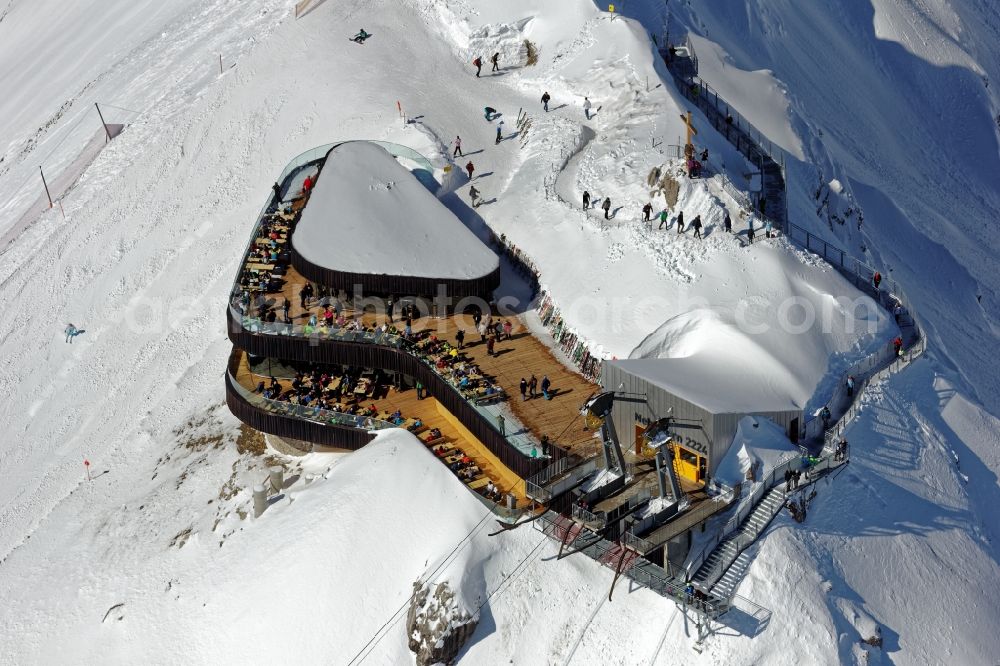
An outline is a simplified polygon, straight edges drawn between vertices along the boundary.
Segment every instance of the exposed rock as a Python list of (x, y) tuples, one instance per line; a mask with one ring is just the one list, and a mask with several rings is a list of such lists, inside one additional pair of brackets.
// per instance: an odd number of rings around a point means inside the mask
[(473, 633), (478, 623), (478, 614), (473, 616), (463, 608), (446, 582), (435, 585), (432, 595), (430, 591), (430, 584), (418, 580), (414, 584), (414, 591), (407, 617), (407, 628), (409, 639), (409, 648), (415, 653), (417, 666), (428, 666), (439, 663), (452, 664), (462, 647)]

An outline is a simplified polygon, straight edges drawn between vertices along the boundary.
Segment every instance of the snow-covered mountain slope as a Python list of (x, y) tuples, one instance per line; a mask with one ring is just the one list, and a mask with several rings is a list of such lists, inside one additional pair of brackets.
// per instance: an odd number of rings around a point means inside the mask
[[(765, 313), (791, 296), (817, 305), (856, 295), (835, 273), (778, 241), (743, 249), (719, 229), (723, 206), (736, 211), (717, 180), (682, 185), (681, 202), (706, 220), (705, 241), (655, 233), (637, 224), (647, 171), (665, 160), (654, 143), (672, 144), (683, 133), (675, 100), (641, 26), (612, 20), (587, 2), (322, 2), (302, 20), (277, 0), (199, 4), (96, 3), (71, 12), (94, 56), (80, 57), (76, 41), (43, 40), (36, 61), (63, 63), (60, 83), (46, 93), (18, 95), (30, 113), (5, 115), (0, 140), (11, 171), (0, 176), (0, 229), (25, 207), (22, 177), (35, 176), (31, 155), (18, 159), (38, 125), (32, 117), (52, 118), (63, 101), (106, 84), (114, 103), (144, 112), (94, 162), (63, 202), (67, 218), (47, 213), (17, 237), (0, 261), (0, 302), (15, 315), (0, 335), (0, 659), (11, 663), (212, 661), (219, 664), (289, 656), (345, 664), (394, 615), (415, 578), (444, 556), (482, 517), (476, 502), (403, 434), (335, 465), (328, 478), (306, 487), (302, 477), (287, 492), (290, 499), (258, 521), (240, 520), (269, 459), (235, 451), (235, 422), (220, 404), (227, 347), (221, 312), (251, 222), (277, 173), (295, 154), (339, 138), (383, 138), (408, 145), (443, 164), (448, 143), (459, 133), (481, 177), (477, 187), (498, 201), (478, 210), (498, 232), (504, 232), (534, 257), (546, 283), (584, 335), (614, 355), (711, 353), (702, 338), (741, 298)], [(857, 637), (878, 621), (894, 641), (888, 645), (896, 663), (976, 662), (998, 652), (992, 628), (1000, 616), (986, 594), (997, 579), (990, 507), (996, 505), (996, 419), (980, 408), (989, 382), (973, 393), (962, 377), (987, 377), (991, 359), (961, 343), (923, 363), (915, 377), (894, 378), (850, 436), (859, 460), (826, 490), (804, 527), (779, 518), (740, 592), (773, 611), (770, 623), (757, 637), (718, 635), (700, 658), (689, 650), (692, 630), (670, 602), (620, 584), (613, 603), (604, 603), (611, 572), (577, 556), (550, 562), (555, 549), (527, 528), (491, 539), (480, 534), (447, 574), (472, 610), (480, 595), (498, 590), (465, 654), (468, 663), (803, 663), (787, 646), (797, 636), (810, 639), (809, 661), (836, 664), (851, 657)], [(835, 326), (765, 341), (769, 367), (790, 392), (807, 396), (830, 372), (881, 341), (893, 330), (883, 315), (869, 335), (841, 333), (849, 322), (864, 330), (865, 314), (834, 307)], [(814, 92), (775, 66), (747, 61), (740, 68), (772, 67), (775, 91), (787, 89), (789, 120), (774, 121), (778, 139), (859, 192), (862, 160), (819, 150), (804, 118), (829, 120), (822, 109), (801, 107)], [(963, 299), (940, 296), (949, 279), (962, 284), (964, 274), (934, 267), (941, 284), (913, 290), (937, 344), (949, 344)], [(10, 3), (0, 34), (22, 34), (46, 22), (57, 3)], [(502, 112), (512, 135), (518, 108), (531, 109), (533, 124), (525, 149), (516, 137), (493, 145), (494, 128), (481, 117), (489, 104)], [(970, 632), (962, 651), (923, 630), (942, 606)], [(608, 227), (575, 207), (581, 190), (612, 198), (618, 220)], [(734, 181), (747, 169), (727, 143), (702, 130), (716, 170), (725, 165)], [(368, 663), (397, 663), (407, 656), (401, 624), (393, 624)], [(810, 216), (808, 164), (792, 165), (792, 213)], [(760, 343), (740, 330), (725, 338), (727, 359), (760, 357)], [(464, 183), (453, 179), (441, 199), (475, 229)], [(896, 275), (911, 289), (909, 275), (900, 271), (935, 256), (901, 243)], [(501, 51), (501, 73), (476, 80), (472, 55)], [(507, 68), (529, 38), (540, 48), (534, 68)], [(851, 501), (860, 496), (882, 509), (860, 530)], [(875, 580), (907, 587), (906, 605), (873, 590)], [(872, 227), (879, 216), (866, 212), (869, 251), (889, 252)], [(236, 66), (218, 78), (217, 51), (241, 53)], [(87, 330), (71, 347), (59, 333), (68, 320)], [(980, 587), (931, 575), (947, 565)], [(373, 36), (364, 47), (343, 39), (363, 25)], [(394, 522), (395, 531), (360, 530), (360, 521)], [(967, 374), (934, 378), (949, 358)], [(300, 464), (323, 473), (335, 459), (310, 458)], [(580, 105), (586, 94), (599, 110), (587, 124)], [(101, 31), (113, 15), (126, 22), (112, 37)], [(91, 460), (100, 476), (83, 482), (82, 458)], [(809, 43), (810, 33), (781, 34), (783, 42)], [(547, 116), (539, 109), (543, 89), (554, 97)], [(930, 206), (933, 195), (916, 187), (908, 193)], [(0, 49), (2, 72), (19, 61)], [(933, 553), (944, 553), (936, 567), (920, 568)], [(989, 332), (984, 314), (967, 327)], [(786, 107), (767, 95), (767, 114)], [(400, 123), (396, 101), (414, 122)], [(903, 563), (887, 573), (884, 558)]]

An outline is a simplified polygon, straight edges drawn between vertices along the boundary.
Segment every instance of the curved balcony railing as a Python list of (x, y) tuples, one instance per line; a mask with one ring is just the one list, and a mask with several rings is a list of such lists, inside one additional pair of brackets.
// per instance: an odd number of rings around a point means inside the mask
[(352, 450), (360, 449), (370, 441), (378, 430), (394, 426), (377, 420), (269, 400), (248, 390), (237, 382), (230, 369), (226, 374), (226, 399), (231, 412), (243, 422), (260, 431), (287, 438), (321, 445)]
[(319, 364), (377, 368), (402, 374), (418, 381), (506, 466), (524, 479), (533, 475), (552, 462), (569, 454), (555, 445), (550, 447), (550, 458), (540, 458), (541, 444), (527, 432), (502, 434), (497, 426), (497, 407), (478, 403), (472, 395), (463, 391), (436, 370), (433, 361), (402, 336), (363, 330), (336, 328), (322, 332), (307, 325), (260, 322), (257, 318), (242, 315), (238, 309), (231, 306), (228, 310), (230, 339), (236, 347), (256, 356), (278, 358)]
[(238, 382), (230, 372), (230, 378), (233, 383), (235, 392), (247, 403), (278, 416), (286, 416), (313, 421), (321, 424), (347, 427), (370, 431), (374, 431), (396, 427), (393, 423), (371, 417), (324, 409), (314, 406), (296, 404), (286, 401), (270, 399), (247, 389)]
[[(434, 168), (430, 161), (416, 151), (403, 145), (377, 140), (366, 141), (378, 145), (397, 158), (411, 162), (410, 169), (414, 176), (429, 189), (436, 190), (438, 185), (433, 175)], [(283, 184), (292, 173), (306, 165), (323, 162), (332, 148), (348, 141), (338, 141), (315, 147), (296, 156), (287, 164), (278, 177), (276, 182)], [(261, 224), (273, 200), (273, 194), (269, 194), (257, 217), (255, 225), (242, 254), (243, 259), (234, 282), (233, 294), (238, 295), (240, 276)]]

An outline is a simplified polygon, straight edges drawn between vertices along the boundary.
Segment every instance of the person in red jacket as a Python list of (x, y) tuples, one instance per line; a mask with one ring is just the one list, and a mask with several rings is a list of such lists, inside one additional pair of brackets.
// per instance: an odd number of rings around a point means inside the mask
[(311, 176), (308, 176), (304, 179), (302, 189), (303, 193), (308, 193), (311, 189), (313, 185), (313, 180)]
[(470, 160), (465, 167), (468, 173), (468, 174), (470, 181), (473, 177), (474, 167), (473, 163)]

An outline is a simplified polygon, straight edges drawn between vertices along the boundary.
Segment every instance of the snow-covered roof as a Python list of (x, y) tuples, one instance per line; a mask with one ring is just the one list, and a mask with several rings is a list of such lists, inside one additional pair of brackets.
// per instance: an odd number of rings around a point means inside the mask
[(767, 418), (747, 416), (741, 419), (732, 445), (716, 468), (714, 474), (715, 480), (733, 487), (744, 480), (751, 465), (760, 463), (762, 471), (775, 467), (789, 458), (798, 456), (798, 449), (787, 437), (783, 428)]
[(746, 364), (716, 363), (701, 354), (680, 358), (651, 358), (612, 360), (606, 362), (667, 391), (714, 414), (733, 413), (751, 414), (761, 412), (792, 411), (801, 409), (780, 381), (774, 381), (764, 373), (755, 370), (751, 359)]
[(296, 251), (309, 262), (332, 270), (353, 273), (398, 275), (427, 278), (472, 279), (488, 275), (499, 267), (499, 258), (385, 149), (369, 142), (353, 141), (332, 148), (295, 231), (293, 241)]

